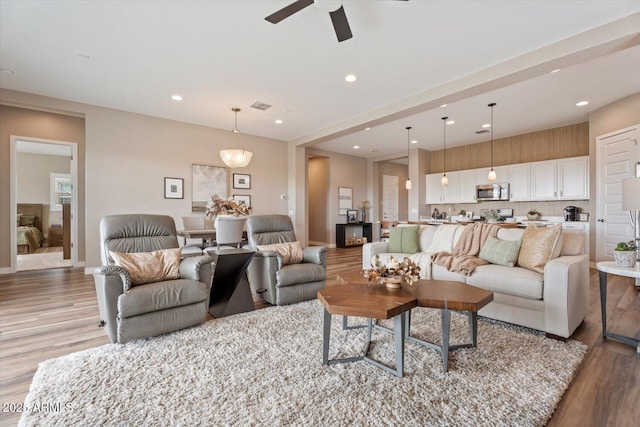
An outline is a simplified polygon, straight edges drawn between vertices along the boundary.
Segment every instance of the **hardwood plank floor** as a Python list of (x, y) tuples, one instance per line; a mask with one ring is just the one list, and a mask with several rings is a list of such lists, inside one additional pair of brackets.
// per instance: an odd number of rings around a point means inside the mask
[[(97, 326), (99, 318), (92, 275), (84, 275), (83, 269), (58, 269), (56, 270), (23, 272), (10, 275), (0, 275), (0, 405), (23, 402), (38, 365), (41, 361), (109, 343), (106, 333)], [(640, 417), (640, 358), (635, 349), (612, 340), (603, 340), (601, 336), (600, 302), (597, 271), (591, 270), (590, 280), (589, 311), (585, 320), (571, 338), (587, 343), (589, 350), (576, 377), (560, 402), (548, 426), (636, 426)], [(608, 295), (608, 327), (611, 331), (640, 338), (640, 292), (635, 290), (632, 279), (609, 276)], [(328, 285), (336, 285), (336, 273), (361, 268), (361, 248), (328, 250)], [(0, 425), (5, 426), (16, 425), (21, 414), (0, 412)], [(264, 302), (256, 300), (258, 308), (266, 306)]]

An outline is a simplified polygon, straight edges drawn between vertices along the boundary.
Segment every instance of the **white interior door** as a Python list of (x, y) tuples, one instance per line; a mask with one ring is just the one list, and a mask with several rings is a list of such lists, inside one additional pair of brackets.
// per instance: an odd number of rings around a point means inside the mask
[(638, 142), (640, 131), (640, 125), (597, 137), (596, 142), (597, 155), (596, 162), (596, 190), (597, 195), (596, 212), (596, 261), (613, 260), (612, 250), (618, 242), (632, 240), (634, 236), (634, 231), (628, 213), (622, 210), (622, 180), (629, 177), (634, 177), (636, 172), (636, 162), (640, 160), (640, 149)]
[(385, 220), (398, 221), (398, 209), (399, 187), (399, 178), (396, 176), (383, 175), (383, 186), (382, 190), (383, 194), (382, 207), (382, 219)]

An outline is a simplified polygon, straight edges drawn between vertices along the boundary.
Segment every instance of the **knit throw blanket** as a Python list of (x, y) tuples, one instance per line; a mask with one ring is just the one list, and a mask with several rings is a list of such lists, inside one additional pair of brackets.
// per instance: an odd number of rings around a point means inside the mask
[(478, 257), (482, 247), (488, 236), (496, 237), (499, 228), (498, 224), (478, 223), (466, 225), (458, 242), (453, 249), (453, 253), (445, 252), (437, 252), (431, 256), (432, 262), (445, 267), (450, 271), (457, 272), (467, 275), (471, 274), (477, 266), (487, 264), (488, 262)]

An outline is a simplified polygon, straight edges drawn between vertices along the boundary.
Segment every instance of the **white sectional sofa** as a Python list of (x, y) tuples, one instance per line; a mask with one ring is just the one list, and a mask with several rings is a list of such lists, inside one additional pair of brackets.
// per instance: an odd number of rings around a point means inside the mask
[[(563, 230), (560, 254), (545, 265), (543, 274), (518, 266), (512, 267), (490, 264), (477, 266), (470, 276), (446, 270), (444, 266), (431, 264), (431, 279), (458, 281), (494, 292), (494, 300), (479, 311), (479, 315), (543, 331), (549, 336), (557, 338), (568, 338), (585, 318), (587, 311), (589, 287), (589, 260), (584, 248), (584, 237), (582, 233), (569, 230)], [(370, 268), (377, 254), (384, 264), (392, 254), (396, 259), (401, 260), (410, 254), (388, 252), (389, 242), (372, 242), (363, 245), (363, 269)], [(419, 253), (412, 255), (425, 258), (430, 254), (425, 253), (431, 246), (437, 226), (429, 225), (420, 225), (418, 233)], [(511, 228), (502, 228), (498, 231), (497, 238), (503, 240), (520, 240), (525, 229)], [(452, 242), (454, 246), (462, 233), (464, 227), (460, 226), (455, 231)]]

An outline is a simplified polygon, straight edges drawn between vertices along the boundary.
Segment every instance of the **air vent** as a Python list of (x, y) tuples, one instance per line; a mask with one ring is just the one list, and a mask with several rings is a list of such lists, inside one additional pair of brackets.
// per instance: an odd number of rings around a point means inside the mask
[(271, 107), (273, 106), (262, 102), (255, 101), (250, 107), (264, 111)]
[(484, 130), (475, 131), (476, 134), (482, 134), (490, 132), (487, 130), (482, 129)]

